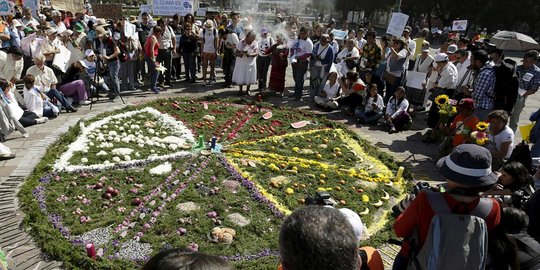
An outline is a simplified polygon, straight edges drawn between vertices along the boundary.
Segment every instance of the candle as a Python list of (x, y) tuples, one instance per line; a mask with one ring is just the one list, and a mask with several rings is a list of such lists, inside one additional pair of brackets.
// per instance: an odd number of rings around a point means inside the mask
[(216, 145), (216, 136), (213, 136), (211, 142), (211, 149), (214, 149)]
[(400, 180), (402, 176), (404, 171), (404, 167), (402, 166), (400, 166), (397, 173), (395, 181), (399, 181)]
[(96, 253), (95, 248), (93, 243), (90, 243), (86, 244), (86, 249), (87, 255), (91, 258), (95, 259), (96, 257)]
[(199, 135), (198, 147), (201, 148), (205, 147), (204, 146), (204, 137), (203, 135)]

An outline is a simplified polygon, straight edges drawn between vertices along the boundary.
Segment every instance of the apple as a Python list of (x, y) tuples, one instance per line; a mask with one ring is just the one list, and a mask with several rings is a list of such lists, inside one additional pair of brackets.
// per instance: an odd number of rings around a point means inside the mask
[(112, 193), (110, 194), (113, 196), (118, 196), (119, 194), (119, 190), (118, 189), (114, 189)]
[(139, 198), (134, 198), (132, 201), (132, 205), (137, 206), (141, 204), (141, 199)]
[(94, 187), (95, 189), (99, 189), (103, 188), (103, 184), (101, 182), (97, 182), (99, 183), (96, 183)]
[(114, 188), (112, 186), (108, 186), (106, 189), (106, 193), (109, 193), (110, 194), (114, 192)]
[(103, 193), (102, 196), (103, 199), (111, 200), (112, 199), (112, 195), (109, 193)]

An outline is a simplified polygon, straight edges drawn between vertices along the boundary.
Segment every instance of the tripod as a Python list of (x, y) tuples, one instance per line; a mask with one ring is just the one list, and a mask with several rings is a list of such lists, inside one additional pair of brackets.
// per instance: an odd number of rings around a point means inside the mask
[[(99, 84), (100, 75), (99, 75), (102, 71), (103, 70), (107, 70), (104, 68), (104, 64), (101, 58), (97, 54), (96, 61), (96, 69), (93, 79), (92, 77), (91, 85), (95, 86), (96, 91), (95, 89), (96, 94), (91, 96), (91, 100), (90, 109), (91, 110), (93, 105), (95, 102), (99, 102), (100, 97), (99, 92), (99, 87), (103, 87)], [(114, 88), (109, 90), (109, 95), (113, 91), (115, 91), (115, 93), (121, 100), (123, 104), (126, 104), (119, 92), (119, 90), (114, 90)]]

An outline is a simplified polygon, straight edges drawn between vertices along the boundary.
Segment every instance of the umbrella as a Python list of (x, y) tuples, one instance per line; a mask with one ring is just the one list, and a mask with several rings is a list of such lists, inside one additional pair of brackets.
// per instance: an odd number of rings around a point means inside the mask
[(493, 43), (501, 50), (518, 50), (522, 51), (540, 48), (539, 44), (531, 37), (524, 34), (512, 31), (500, 31), (494, 35), (490, 40)]

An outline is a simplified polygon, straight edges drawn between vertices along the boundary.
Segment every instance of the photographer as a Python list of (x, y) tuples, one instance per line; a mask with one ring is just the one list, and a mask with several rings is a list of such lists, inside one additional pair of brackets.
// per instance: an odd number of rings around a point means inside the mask
[(511, 206), (517, 208), (521, 208), (524, 201), (534, 193), (532, 176), (529, 173), (525, 166), (518, 162), (511, 162), (506, 164), (501, 168), (499, 177), (496, 185), (490, 190), (484, 193), (484, 196), (492, 196), (500, 201), (503, 206)]
[[(488, 231), (492, 230), (500, 221), (500, 204), (494, 199), (480, 199), (480, 193), (489, 190), (497, 181), (497, 177), (491, 170), (491, 155), (488, 150), (480, 146), (469, 144), (464, 144), (456, 147), (450, 155), (439, 160), (437, 164), (440, 173), (447, 181), (447, 193), (442, 193), (421, 191), (405, 210), (397, 218), (394, 224), (394, 230), (397, 236), (405, 238), (401, 250), (395, 260), (393, 269), (407, 269), (408, 264), (415, 260), (415, 256), (425, 243), (434, 217), (440, 214), (455, 214), (475, 216), (484, 220)], [(467, 258), (455, 257), (455, 269), (466, 269), (462, 264), (471, 264), (467, 259), (478, 261), (486, 258)], [(461, 239), (464, 246), (479, 239)], [(455, 232), (441, 231), (441, 237), (448, 235), (443, 233), (458, 233), (457, 227)], [(463, 232), (461, 233), (472, 235), (472, 231)], [(444, 211), (439, 211), (440, 206), (447, 209)], [(417, 233), (416, 241), (412, 237)], [(460, 252), (458, 249), (451, 252)]]

